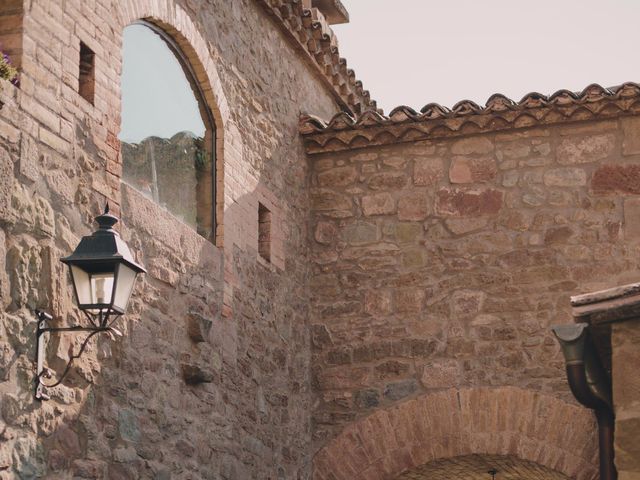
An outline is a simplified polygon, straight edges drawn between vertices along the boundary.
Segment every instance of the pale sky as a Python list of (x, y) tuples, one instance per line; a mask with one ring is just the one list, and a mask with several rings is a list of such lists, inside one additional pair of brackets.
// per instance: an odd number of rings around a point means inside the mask
[(578, 91), (593, 82), (607, 87), (630, 81), (640, 82), (640, 59), (638, 53), (640, 34), (640, 0), (341, 0), (352, 17), (349, 24), (332, 26), (340, 41), (340, 53), (386, 113), (398, 105), (407, 105), (418, 110), (427, 103), (434, 102), (450, 107), (460, 100), (468, 98), (483, 106), (492, 93), (502, 93), (517, 101), (530, 91), (548, 94), (562, 88)]
[(200, 137), (204, 136), (205, 127), (199, 112), (197, 104), (189, 83), (178, 61), (161, 38), (146, 26), (133, 24), (124, 29), (123, 40), (123, 70), (121, 80), (122, 108), (122, 123), (119, 138), (125, 142), (136, 143), (150, 136), (169, 138), (180, 131), (189, 131)]

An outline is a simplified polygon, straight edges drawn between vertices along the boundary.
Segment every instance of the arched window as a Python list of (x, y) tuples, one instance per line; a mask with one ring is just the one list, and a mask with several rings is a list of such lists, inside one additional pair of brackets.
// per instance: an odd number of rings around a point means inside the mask
[(211, 112), (205, 101), (190, 64), (177, 45), (169, 36), (154, 25), (142, 21), (125, 28), (123, 40), (122, 103), (122, 115), (120, 135), (123, 165), (123, 181), (149, 197), (196, 230), (201, 235), (214, 242), (215, 234), (215, 128)]

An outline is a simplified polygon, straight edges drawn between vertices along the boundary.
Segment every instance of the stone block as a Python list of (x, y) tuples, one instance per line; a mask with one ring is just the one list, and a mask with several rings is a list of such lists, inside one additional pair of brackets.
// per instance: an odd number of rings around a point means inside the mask
[(370, 223), (359, 223), (345, 227), (342, 232), (342, 239), (347, 243), (351, 245), (362, 245), (377, 242), (380, 238), (379, 230), (376, 224)]
[(367, 389), (356, 392), (355, 397), (355, 406), (361, 409), (365, 409), (377, 407), (380, 403), (380, 394), (377, 390), (371, 389)]
[(397, 378), (405, 376), (409, 372), (411, 368), (408, 363), (395, 360), (389, 360), (374, 366), (374, 373), (377, 378), (381, 380), (397, 379)]
[(594, 172), (591, 183), (591, 187), (595, 193), (602, 194), (619, 192), (629, 194), (640, 194), (640, 165), (617, 165), (611, 164), (601, 166)]
[(357, 170), (353, 167), (349, 166), (338, 167), (322, 172), (317, 175), (319, 185), (323, 187), (338, 187), (351, 185), (355, 182), (358, 176)]
[(320, 388), (324, 390), (359, 388), (365, 387), (369, 384), (368, 379), (370, 375), (370, 371), (368, 367), (357, 367), (353, 368), (335, 367), (337, 368), (327, 369), (320, 373), (318, 380)]
[(614, 154), (616, 145), (616, 139), (613, 133), (598, 134), (581, 137), (576, 137), (564, 138), (560, 143), (557, 150), (557, 161), (562, 165), (580, 164), (594, 162), (608, 158)]
[(123, 440), (134, 442), (138, 441), (140, 437), (140, 434), (137, 417), (131, 410), (125, 409), (121, 409), (118, 413), (118, 424), (120, 435)]
[(8, 222), (13, 215), (11, 202), (14, 179), (13, 170), (14, 166), (9, 154), (5, 149), (0, 147), (0, 223)]
[(37, 181), (39, 176), (38, 168), (39, 150), (36, 142), (30, 135), (23, 134), (21, 140), (21, 147), (19, 163), (19, 170), (21, 174), (31, 181)]
[(317, 242), (324, 245), (328, 245), (333, 243), (336, 239), (337, 235), (337, 229), (334, 224), (329, 222), (319, 221), (316, 225), (314, 232), (314, 237)]
[(458, 290), (451, 295), (451, 310), (453, 318), (459, 319), (462, 318), (469, 318), (474, 317), (480, 313), (486, 296), (485, 292), (478, 291), (462, 290)]
[(398, 382), (391, 383), (385, 386), (383, 394), (386, 399), (394, 401), (400, 400), (409, 396), (415, 392), (419, 388), (415, 379), (409, 379)]
[(624, 230), (625, 240), (636, 242), (640, 241), (640, 198), (626, 198), (624, 201)]
[(378, 194), (370, 195), (362, 197), (362, 208), (364, 216), (386, 215), (395, 213), (396, 207), (393, 197), (388, 193), (382, 193)]
[(545, 233), (544, 238), (544, 243), (547, 245), (553, 244), (564, 243), (569, 239), (570, 239), (574, 232), (570, 227), (566, 226), (561, 226), (548, 229)]
[(331, 337), (330, 333), (326, 326), (321, 324), (315, 324), (311, 326), (311, 342), (313, 346), (317, 349), (321, 349), (327, 346), (329, 346), (333, 343)]
[(426, 193), (422, 191), (403, 193), (398, 202), (398, 219), (402, 221), (420, 221), (425, 219), (431, 212), (430, 203)]
[(402, 172), (382, 172), (371, 176), (368, 182), (368, 187), (372, 190), (386, 190), (399, 189), (405, 186), (408, 179), (406, 174)]
[(556, 169), (551, 169), (545, 172), (543, 177), (545, 185), (549, 186), (564, 187), (574, 187), (585, 186), (587, 182), (587, 176), (585, 170), (578, 168), (558, 168)]
[(414, 248), (412, 249), (404, 250), (402, 254), (402, 266), (406, 268), (418, 268), (423, 267), (426, 263), (426, 261), (423, 249)]
[(508, 159), (519, 159), (526, 158), (530, 154), (531, 150), (531, 145), (529, 141), (524, 141), (520, 142), (511, 142), (498, 145), (496, 154), (499, 160)]
[(491, 153), (494, 149), (494, 144), (488, 138), (479, 136), (477, 137), (470, 137), (455, 141), (451, 147), (452, 154), (457, 155), (484, 154)]
[(399, 156), (391, 156), (387, 157), (385, 156), (382, 161), (383, 165), (387, 166), (391, 168), (399, 170), (403, 168), (407, 161), (405, 157)]
[(392, 310), (391, 305), (391, 292), (386, 290), (379, 290), (368, 290), (365, 294), (364, 306), (365, 312), (371, 315), (385, 315), (391, 313)]
[(395, 310), (400, 313), (413, 312), (418, 312), (422, 310), (424, 300), (425, 296), (425, 292), (419, 289), (405, 288), (400, 290), (396, 290), (394, 294), (395, 306)]
[(615, 462), (618, 469), (630, 471), (640, 472), (640, 443), (638, 440), (640, 437), (640, 414), (637, 418), (618, 419), (617, 417), (615, 427)]
[(494, 189), (478, 190), (464, 190), (449, 188), (442, 188), (437, 192), (436, 201), (436, 213), (443, 215), (449, 215), (458, 217), (497, 214), (501, 209), (503, 205), (503, 192)]
[(414, 160), (413, 183), (420, 186), (432, 186), (437, 184), (444, 176), (444, 171), (443, 160), (440, 158), (419, 158)]
[(423, 227), (421, 223), (400, 222), (395, 225), (395, 236), (396, 240), (400, 243), (413, 243), (417, 241), (421, 236), (423, 232)]
[(206, 342), (213, 323), (211, 319), (207, 318), (196, 312), (190, 312), (187, 316), (187, 333), (190, 339), (196, 343)]
[(625, 155), (631, 155), (640, 154), (640, 118), (636, 117), (624, 117), (620, 119), (620, 124), (622, 128), (623, 135), (622, 152)]
[(352, 203), (350, 199), (344, 195), (332, 191), (327, 189), (314, 189), (311, 193), (311, 202), (314, 209), (319, 211), (336, 210), (350, 210), (352, 206)]
[(482, 229), (486, 227), (488, 223), (487, 219), (484, 217), (470, 217), (466, 218), (448, 218), (445, 220), (445, 224), (448, 230), (457, 235), (461, 235)]
[(488, 182), (496, 177), (497, 171), (495, 160), (491, 157), (472, 157), (454, 156), (451, 165), (449, 172), (449, 178), (451, 183), (458, 184), (479, 183)]
[(421, 377), (421, 382), (424, 387), (428, 389), (435, 389), (455, 387), (459, 382), (461, 373), (460, 365), (458, 361), (454, 359), (439, 359), (429, 362), (424, 365)]

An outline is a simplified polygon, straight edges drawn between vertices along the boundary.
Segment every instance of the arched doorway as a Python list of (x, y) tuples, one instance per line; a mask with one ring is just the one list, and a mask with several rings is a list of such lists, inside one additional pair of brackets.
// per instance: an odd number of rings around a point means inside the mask
[(422, 477), (401, 477), (435, 461), (478, 454), (503, 456), (535, 464), (562, 475), (554, 478), (573, 478), (579, 480), (591, 480), (597, 478), (597, 438), (595, 421), (590, 411), (550, 395), (514, 387), (450, 389), (424, 395), (387, 409), (382, 409), (350, 425), (316, 454), (314, 461), (314, 480), (414, 480)]
[(561, 473), (533, 462), (521, 459), (512, 455), (484, 455), (475, 454), (437, 460), (433, 461), (400, 475), (396, 480), (493, 480), (495, 475), (495, 480), (566, 480), (570, 478)]

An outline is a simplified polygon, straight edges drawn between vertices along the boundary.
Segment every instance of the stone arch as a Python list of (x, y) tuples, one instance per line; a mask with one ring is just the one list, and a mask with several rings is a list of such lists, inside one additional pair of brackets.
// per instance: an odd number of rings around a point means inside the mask
[(224, 167), (227, 162), (225, 151), (239, 152), (242, 148), (238, 145), (229, 145), (229, 141), (239, 142), (239, 135), (234, 134), (233, 124), (231, 120), (230, 109), (208, 44), (187, 12), (173, 1), (159, 0), (127, 0), (116, 3), (121, 21), (121, 30), (139, 20), (144, 20), (157, 26), (173, 39), (192, 67), (194, 76), (200, 87), (204, 98), (212, 113), (216, 129), (216, 195), (215, 204), (217, 221), (216, 225), (215, 244), (219, 246), (223, 244), (223, 228), (225, 203), (224, 184)]
[(438, 459), (475, 454), (510, 455), (539, 464), (579, 480), (597, 479), (597, 432), (594, 417), (590, 411), (547, 394), (513, 387), (453, 389), (427, 394), (387, 409), (382, 409), (350, 425), (315, 455), (313, 480), (391, 480), (405, 472)]

